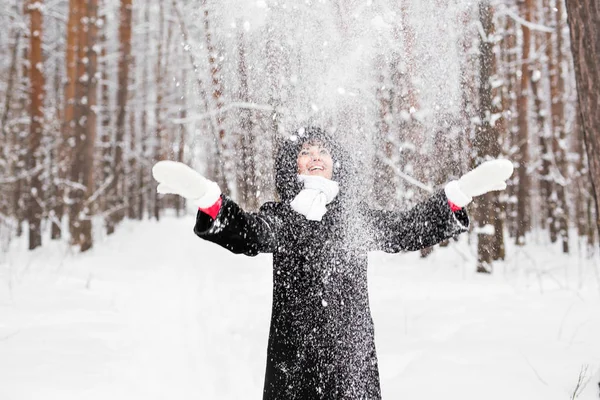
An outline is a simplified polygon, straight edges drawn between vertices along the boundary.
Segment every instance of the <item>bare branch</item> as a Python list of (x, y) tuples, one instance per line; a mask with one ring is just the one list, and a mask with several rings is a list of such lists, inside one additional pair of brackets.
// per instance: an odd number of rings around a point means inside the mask
[(581, 367), (576, 385), (573, 392), (571, 396), (571, 400), (574, 400), (579, 397), (593, 376), (591, 374), (588, 376), (589, 365), (586, 364)]
[(529, 28), (529, 30), (549, 33), (553, 33), (555, 31), (553, 28), (545, 26), (540, 24), (536, 24), (526, 20), (516, 14), (511, 10), (508, 7), (503, 10), (498, 12), (498, 15), (506, 15), (512, 18), (516, 22)]

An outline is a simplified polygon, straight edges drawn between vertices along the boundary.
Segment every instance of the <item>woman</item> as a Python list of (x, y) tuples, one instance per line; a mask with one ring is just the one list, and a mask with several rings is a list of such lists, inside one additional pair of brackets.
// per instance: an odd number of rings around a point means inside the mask
[(453, 182), (407, 212), (373, 210), (357, 196), (358, 181), (354, 183), (350, 160), (339, 145), (317, 127), (300, 130), (280, 146), (276, 162), (276, 188), (281, 201), (265, 203), (257, 213), (245, 212), (230, 198), (221, 194), (217, 184), (207, 180), (183, 164), (166, 161), (157, 163), (153, 169), (160, 193), (175, 193), (195, 201), (199, 208), (194, 231), (200, 237), (220, 245), (233, 252), (253, 256), (259, 253), (273, 253), (273, 302), (263, 399), (381, 399), (372, 317), (370, 313), (367, 288), (367, 255), (369, 251), (382, 250), (388, 252), (413, 251), (428, 247), (467, 230), (469, 221), (463, 207), (471, 200), (471, 196), (506, 187), (504, 182), (512, 173), (512, 165), (506, 160), (491, 161)]

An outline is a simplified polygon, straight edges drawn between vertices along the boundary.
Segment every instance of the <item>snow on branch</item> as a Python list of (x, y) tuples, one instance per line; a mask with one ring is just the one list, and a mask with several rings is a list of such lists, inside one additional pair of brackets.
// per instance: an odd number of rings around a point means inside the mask
[(89, 197), (85, 203), (86, 206), (93, 203), (98, 197), (100, 195), (110, 186), (114, 179), (114, 175), (111, 174), (94, 193)]
[(33, 176), (39, 172), (44, 168), (44, 166), (40, 164), (35, 168), (31, 170), (22, 173), (14, 176), (0, 176), (0, 184), (5, 184), (14, 183), (22, 179), (25, 179)]
[(525, 26), (534, 31), (538, 31), (542, 32), (551, 33), (555, 32), (555, 29), (548, 27), (544, 25), (533, 23), (524, 19), (516, 14), (511, 10), (507, 8), (507, 9), (498, 12), (499, 15), (505, 14), (510, 17), (518, 23)]
[(571, 400), (577, 399), (581, 394), (593, 376), (591, 374), (588, 376), (589, 369), (589, 365), (583, 365), (581, 368), (576, 385), (573, 392), (571, 396)]
[(384, 158), (384, 163), (395, 171), (398, 176), (399, 176), (408, 182), (428, 192), (429, 193), (433, 193), (433, 188), (421, 182), (407, 174), (401, 171), (398, 167), (388, 160), (389, 159)]
[(124, 210), (128, 207), (127, 205), (122, 203), (123, 204), (118, 204), (115, 206), (101, 213), (92, 215), (87, 215), (79, 218), (81, 222), (82, 221), (87, 221), (91, 220), (95, 218), (106, 218), (117, 212)]
[(62, 184), (71, 188), (80, 190), (84, 191), (88, 190), (86, 186), (81, 184), (80, 183), (65, 179), (56, 178), (55, 181), (58, 184)]
[(401, 171), (397, 170), (396, 172), (399, 176), (407, 181), (412, 184), (430, 193), (433, 193), (433, 189), (429, 186), (406, 174)]

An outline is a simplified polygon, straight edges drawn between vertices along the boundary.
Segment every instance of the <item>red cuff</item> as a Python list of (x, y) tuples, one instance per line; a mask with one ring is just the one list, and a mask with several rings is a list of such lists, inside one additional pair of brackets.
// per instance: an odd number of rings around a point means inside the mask
[(462, 207), (460, 207), (453, 203), (449, 200), (448, 199), (448, 203), (450, 207), (452, 212), (456, 212), (462, 210)]
[(207, 208), (199, 208), (199, 212), (200, 211), (208, 215), (214, 219), (216, 219), (216, 217), (221, 207), (222, 203), (222, 199), (220, 196), (217, 201), (211, 206)]

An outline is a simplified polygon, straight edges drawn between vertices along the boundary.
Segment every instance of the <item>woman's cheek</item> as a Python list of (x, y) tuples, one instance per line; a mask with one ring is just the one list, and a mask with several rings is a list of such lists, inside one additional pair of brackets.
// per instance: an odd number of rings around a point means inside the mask
[(298, 160), (297, 164), (298, 168), (298, 172), (302, 172), (306, 170), (307, 162), (307, 157), (299, 157)]

